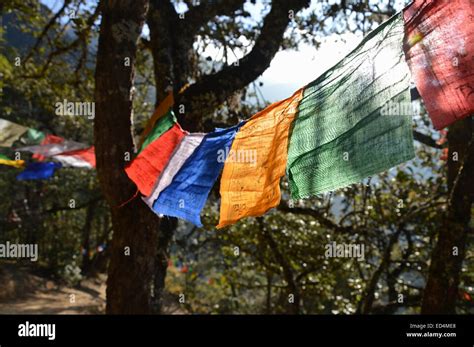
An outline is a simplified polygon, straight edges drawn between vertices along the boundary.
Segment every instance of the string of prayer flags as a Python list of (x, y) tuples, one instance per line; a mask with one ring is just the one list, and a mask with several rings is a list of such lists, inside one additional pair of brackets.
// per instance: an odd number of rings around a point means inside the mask
[(406, 35), (404, 45), (406, 59), (412, 73), (417, 88), (423, 100), (428, 113), (436, 129), (441, 129), (458, 120), (474, 114), (474, 2), (463, 0), (442, 1), (434, 0), (414, 0), (403, 12)]
[(238, 132), (233, 142), (229, 156), (226, 161), (221, 179), (220, 191), (221, 199), (219, 228), (232, 224), (244, 217), (262, 215), (270, 209), (278, 205), (281, 199), (280, 180), (285, 174), (287, 159), (289, 130), (297, 111), (298, 104), (302, 96), (302, 88), (291, 97), (273, 104), (253, 116)]
[(55, 155), (52, 158), (60, 162), (63, 166), (70, 167), (86, 168), (91, 169), (96, 167), (96, 162), (94, 145), (90, 147), (83, 149), (75, 150)]
[(11, 147), (22, 135), (28, 131), (28, 127), (22, 126), (13, 122), (4, 119), (0, 119), (0, 147)]
[(23, 160), (13, 160), (4, 155), (0, 154), (0, 164), (2, 165), (11, 166), (17, 168), (23, 168), (25, 165), (25, 161)]
[[(189, 134), (180, 127), (173, 112), (174, 99), (172, 92), (160, 103), (144, 130), (139, 143), (139, 155), (124, 169), (143, 195), (142, 199), (158, 214), (182, 218), (201, 227), (200, 213), (219, 174), (223, 170), (220, 188), (221, 204), (219, 228), (232, 224), (244, 217), (259, 216), (278, 205), (281, 199), (280, 180), (287, 171), (292, 198), (299, 199), (338, 189), (384, 171), (414, 157), (410, 92), (411, 75), (436, 129), (440, 129), (474, 113), (474, 2), (462, 0), (443, 1), (429, 0), (414, 0), (406, 9), (392, 17), (366, 36), (356, 49), (330, 69), (289, 98), (271, 105), (248, 120), (228, 129), (218, 129), (208, 134)], [(39, 132), (0, 118), (0, 146), (11, 147), (20, 137), (26, 146), (18, 149), (33, 152), (33, 157), (43, 161), (48, 156), (60, 162), (32, 163), (18, 175), (18, 179), (50, 178), (60, 165), (91, 168), (95, 167), (94, 147)], [(20, 167), (20, 162), (0, 156), (0, 164)]]
[(188, 221), (199, 227), (202, 226), (200, 215), (209, 194), (223, 167), (233, 140), (237, 132), (243, 123), (239, 124), (227, 129), (216, 129), (213, 133), (206, 134), (201, 143), (192, 154), (174, 177), (170, 185), (164, 189), (153, 204), (153, 210), (158, 214), (177, 217)]
[(186, 133), (177, 122), (171, 128), (141, 151), (139, 155), (126, 167), (125, 172), (136, 185), (140, 192), (145, 196), (149, 196), (152, 192), (155, 183), (160, 176), (176, 147), (181, 141), (186, 134)]
[(205, 135), (204, 133), (192, 133), (185, 136), (179, 144), (170, 159), (162, 173), (160, 178), (157, 180), (150, 196), (142, 198), (149, 207), (153, 209), (153, 204), (163, 190), (170, 185), (174, 177), (195, 150), (201, 143)]
[(397, 14), (366, 36), (359, 46), (332, 68), (304, 88), (303, 97), (298, 108), (298, 114), (294, 122), (289, 147), (287, 168), (292, 198), (297, 199), (304, 198), (340, 188), (359, 181), (368, 176), (377, 174), (414, 157), (410, 96), (409, 92), (410, 76), (404, 57), (402, 46), (404, 31), (403, 16)]
[(28, 180), (47, 179), (51, 178), (54, 174), (57, 169), (61, 168), (61, 163), (51, 162), (34, 162), (28, 164), (24, 171), (23, 171), (17, 175), (17, 180)]

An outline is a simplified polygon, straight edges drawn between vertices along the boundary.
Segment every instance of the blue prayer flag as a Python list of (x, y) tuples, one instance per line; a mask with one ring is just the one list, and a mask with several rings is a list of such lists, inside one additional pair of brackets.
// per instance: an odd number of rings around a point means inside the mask
[(223, 167), (234, 138), (239, 129), (243, 123), (237, 125), (226, 129), (217, 129), (213, 132), (206, 135), (200, 144), (178, 172), (169, 186), (163, 190), (153, 205), (153, 210), (158, 214), (176, 217), (186, 220), (201, 228), (200, 212), (204, 206), (208, 196)]
[(44, 179), (48, 179), (53, 176), (55, 170), (62, 167), (61, 163), (51, 162), (34, 162), (29, 164), (24, 171), (17, 175), (17, 180), (27, 180)]

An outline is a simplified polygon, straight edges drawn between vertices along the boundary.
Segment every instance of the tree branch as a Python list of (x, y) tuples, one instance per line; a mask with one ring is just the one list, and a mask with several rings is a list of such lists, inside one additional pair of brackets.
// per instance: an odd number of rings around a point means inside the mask
[(414, 130), (413, 133), (414, 140), (415, 140), (428, 146), (437, 149), (442, 149), (443, 147), (444, 146), (440, 145), (433, 139), (428, 135), (426, 135)]
[(402, 230), (400, 227), (395, 233), (391, 235), (387, 246), (384, 251), (382, 259), (378, 267), (373, 274), (366, 288), (365, 299), (364, 297), (362, 305), (360, 308), (362, 314), (367, 314), (371, 312), (373, 305), (375, 297), (375, 292), (377, 288), (377, 284), (385, 268), (389, 265), (392, 251), (395, 244), (398, 240)]
[(296, 207), (291, 208), (286, 204), (282, 202), (277, 208), (278, 210), (283, 212), (297, 214), (310, 216), (316, 219), (320, 224), (329, 229), (341, 233), (353, 233), (353, 228), (339, 225), (335, 223), (329, 219), (323, 216), (319, 211), (312, 209), (308, 208)]
[[(241, 89), (259, 77), (268, 67), (272, 59), (278, 51), (283, 40), (284, 33), (290, 21), (289, 11), (294, 11), (295, 13), (309, 4), (309, 0), (296, 0), (291, 2), (283, 0), (273, 0), (271, 10), (265, 18), (261, 33), (257, 39), (252, 50), (235, 64), (227, 66), (215, 74), (205, 76), (200, 80), (192, 85), (178, 97), (176, 105), (185, 104), (186, 114), (184, 119), (180, 119), (181, 124), (188, 130), (196, 130), (200, 128), (200, 120), (199, 116), (206, 112), (211, 112), (219, 105), (235, 92)], [(207, 109), (203, 110), (201, 105), (207, 105)]]
[[(25, 78), (29, 78), (33, 79), (40, 78), (44, 77), (45, 74), (52, 62), (55, 57), (62, 55), (75, 49), (82, 44), (87, 48), (86, 40), (89, 35), (93, 25), (96, 20), (99, 16), (101, 11), (100, 4), (98, 4), (95, 9), (93, 13), (88, 17), (86, 21), (86, 25), (83, 30), (79, 31), (76, 38), (72, 41), (65, 44), (58, 42), (55, 45), (57, 48), (49, 53), (44, 63), (39, 72), (32, 75), (20, 75), (20, 77)], [(35, 46), (25, 60), (26, 61), (33, 52), (37, 49), (36, 44)]]
[(197, 33), (200, 27), (201, 27), (218, 15), (230, 15), (243, 6), (246, 0), (206, 0), (197, 6), (191, 7), (187, 13), (185, 13), (185, 17), (183, 29), (189, 37), (193, 38)]
[(56, 12), (43, 29), (39, 36), (38, 37), (34, 45), (30, 50), (26, 57), (25, 56), (24, 63), (25, 63), (30, 59), (33, 54), (39, 47), (43, 39), (47, 34), (51, 28), (56, 22), (58, 19), (63, 13), (67, 7), (71, 2), (71, 0), (65, 0), (61, 8)]

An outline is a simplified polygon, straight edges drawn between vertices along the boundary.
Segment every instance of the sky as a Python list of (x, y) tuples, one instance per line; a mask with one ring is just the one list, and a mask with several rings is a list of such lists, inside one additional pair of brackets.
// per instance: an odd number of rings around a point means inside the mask
[[(272, 102), (280, 100), (290, 96), (297, 90), (315, 79), (325, 71), (333, 66), (353, 49), (355, 48), (362, 38), (362, 34), (347, 33), (342, 35), (333, 34), (325, 37), (318, 49), (307, 44), (300, 44), (297, 50), (286, 50), (278, 52), (272, 61), (270, 66), (256, 82), (263, 82), (263, 86), (260, 89), (261, 93), (266, 101)], [(254, 5), (246, 3), (245, 10), (251, 13), (252, 18), (249, 20), (256, 22), (262, 19), (265, 13), (262, 13), (263, 6), (259, 0)], [(62, 0), (40, 0), (53, 10), (57, 10), (62, 4)], [(211, 47), (204, 53), (208, 56), (214, 57), (219, 56), (219, 52)], [(316, 5), (317, 0), (312, 0), (310, 8), (305, 11), (312, 11)], [(178, 11), (185, 11), (187, 6), (178, 6)], [(242, 55), (236, 52), (238, 59)], [(231, 56), (228, 62), (232, 63)], [(146, 35), (147, 28), (144, 30)], [(402, 7), (401, 3), (398, 7)]]
[(324, 41), (318, 49), (309, 45), (302, 45), (297, 50), (287, 50), (278, 52), (272, 61), (269, 68), (263, 74), (260, 79), (263, 83), (262, 92), (263, 96), (269, 101), (276, 101), (290, 96), (297, 90), (312, 81), (340, 60), (353, 49), (354, 49), (361, 39), (361, 36), (353, 34), (343, 34), (345, 43), (341, 39), (341, 35), (331, 35)]

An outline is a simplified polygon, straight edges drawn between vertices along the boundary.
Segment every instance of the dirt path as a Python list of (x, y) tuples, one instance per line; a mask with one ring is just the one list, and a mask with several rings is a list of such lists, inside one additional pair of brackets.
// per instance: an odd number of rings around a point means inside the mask
[[(106, 275), (102, 274), (93, 279), (83, 280), (79, 287), (70, 287), (62, 285), (34, 273), (28, 267), (21, 267), (14, 263), (0, 262), (0, 314), (105, 314)], [(166, 292), (163, 301), (163, 313), (171, 315), (187, 313), (178, 302), (178, 297)]]
[(82, 281), (81, 286), (75, 288), (64, 286), (59, 286), (54, 282), (32, 274), (26, 270), (13, 268), (2, 264), (2, 268), (0, 272), (0, 283), (2, 283), (0, 291), (0, 314), (97, 314), (104, 313), (105, 305), (105, 276), (102, 275), (95, 279)]

